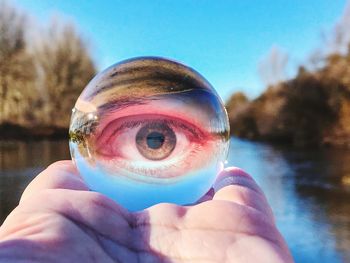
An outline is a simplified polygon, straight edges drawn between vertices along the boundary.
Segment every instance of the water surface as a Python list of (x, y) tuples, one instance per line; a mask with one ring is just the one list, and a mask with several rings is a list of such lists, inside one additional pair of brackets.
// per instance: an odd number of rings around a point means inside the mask
[[(265, 192), (273, 208), (278, 226), (291, 249), (296, 262), (350, 262), (350, 151), (337, 149), (309, 150), (299, 150), (288, 147), (273, 147), (266, 144), (252, 142), (235, 139), (231, 139), (231, 146), (228, 161), (230, 165), (238, 166), (251, 173)], [(0, 223), (17, 204), (21, 193), (30, 180), (50, 163), (57, 160), (70, 158), (67, 141), (62, 141), (8, 142), (0, 141)]]

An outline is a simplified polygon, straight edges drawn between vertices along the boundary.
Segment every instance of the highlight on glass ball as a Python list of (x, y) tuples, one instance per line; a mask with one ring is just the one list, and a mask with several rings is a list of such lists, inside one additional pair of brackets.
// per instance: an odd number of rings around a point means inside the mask
[(152, 57), (141, 57), (120, 62), (108, 68), (93, 78), (79, 97), (72, 111), (70, 130), (70, 151), (75, 165), (91, 190), (103, 193), (131, 211), (142, 210), (155, 204), (164, 202), (182, 205), (193, 204), (205, 194), (213, 184), (219, 171), (222, 167), (227, 155), (229, 140), (229, 126), (227, 114), (221, 99), (211, 85), (197, 72), (183, 64), (162, 58)]

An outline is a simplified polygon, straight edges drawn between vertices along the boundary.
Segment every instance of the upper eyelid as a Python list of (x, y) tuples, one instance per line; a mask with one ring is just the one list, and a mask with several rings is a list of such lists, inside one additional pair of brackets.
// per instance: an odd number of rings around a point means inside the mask
[(117, 132), (126, 128), (135, 128), (141, 125), (141, 123), (139, 122), (135, 122), (135, 121), (133, 122), (125, 122), (121, 125), (113, 132), (111, 136), (115, 134)]
[[(194, 127), (196, 125), (192, 124), (191, 124), (186, 121), (182, 120), (179, 118), (162, 115), (156, 115), (154, 116), (146, 114), (145, 117), (149, 117), (149, 119), (148, 120), (143, 118), (136, 115), (135, 116), (123, 117), (124, 118), (139, 118), (139, 119), (128, 121), (126, 121), (120, 125), (108, 136), (107, 140), (112, 137), (118, 132), (124, 129), (129, 128), (135, 128), (143, 124), (144, 123), (164, 121), (165, 122), (171, 126), (185, 130), (191, 133), (191, 135), (195, 137), (197, 140), (201, 140), (205, 137), (203, 132), (200, 128)], [(113, 121), (107, 125), (105, 126), (108, 127), (112, 123), (118, 121), (118, 119)], [(100, 135), (98, 137), (102, 136), (103, 133), (106, 128), (104, 128)]]

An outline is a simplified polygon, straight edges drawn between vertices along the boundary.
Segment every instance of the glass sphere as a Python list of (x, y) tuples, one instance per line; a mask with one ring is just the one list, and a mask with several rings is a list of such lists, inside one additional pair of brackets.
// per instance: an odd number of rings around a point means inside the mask
[(211, 85), (198, 73), (192, 69), (177, 62), (158, 57), (141, 57), (120, 62), (108, 68), (94, 77), (80, 95), (73, 109), (69, 133), (71, 156), (78, 170), (91, 190), (104, 194), (131, 211), (140, 210), (161, 202), (173, 203), (183, 205), (194, 203), (209, 190), (216, 178), (217, 173), (222, 167), (227, 155), (229, 140), (229, 126), (227, 114), (222, 101)]

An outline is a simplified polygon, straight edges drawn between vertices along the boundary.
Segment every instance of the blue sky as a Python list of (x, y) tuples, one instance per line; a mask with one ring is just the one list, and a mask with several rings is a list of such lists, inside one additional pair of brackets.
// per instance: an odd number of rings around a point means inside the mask
[(342, 14), (347, 0), (280, 0), (276, 1), (266, 0), (140, 0), (111, 1), (93, 0), (88, 1), (80, 0), (13, 0), (21, 7), (28, 12), (41, 24), (47, 23), (52, 15), (58, 15), (75, 23), (82, 34), (88, 41), (99, 70), (103, 69), (118, 61), (132, 57), (149, 55), (169, 57), (191, 66), (207, 78), (226, 101), (233, 92), (240, 90), (252, 97), (259, 95), (265, 88), (259, 77), (257, 65), (274, 44), (290, 54), (290, 72), (306, 59), (313, 49), (321, 44), (321, 31), (329, 31)]

